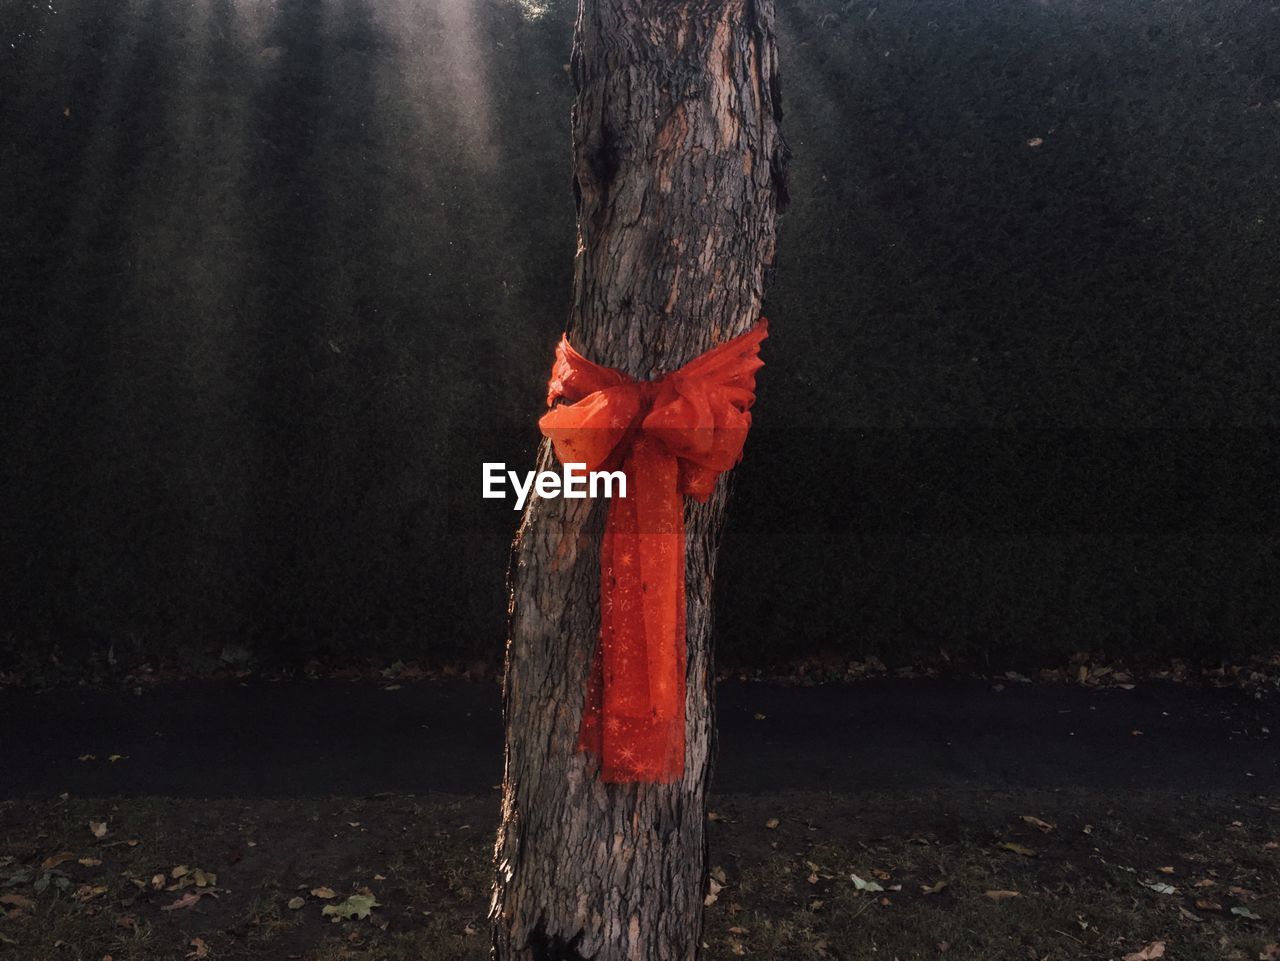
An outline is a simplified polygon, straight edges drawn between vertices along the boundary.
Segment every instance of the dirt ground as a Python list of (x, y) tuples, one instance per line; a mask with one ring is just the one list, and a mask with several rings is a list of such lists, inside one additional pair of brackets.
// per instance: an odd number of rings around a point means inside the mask
[[(1280, 805), (1272, 798), (1209, 799), (1168, 793), (1155, 783), (1144, 792), (1073, 791), (788, 793), (713, 796), (710, 816), (712, 874), (706, 911), (706, 958), (821, 959), (1119, 959), (1163, 943), (1166, 958), (1182, 961), (1273, 958), (1280, 929)], [(241, 800), (64, 798), (0, 803), (0, 885), (9, 919), (0, 922), (2, 955), (30, 961), (169, 961), (180, 958), (334, 961), (347, 958), (459, 961), (486, 958), (489, 864), (497, 813), (497, 792), (483, 797), (413, 796)], [(331, 921), (334, 907), (368, 914)]]

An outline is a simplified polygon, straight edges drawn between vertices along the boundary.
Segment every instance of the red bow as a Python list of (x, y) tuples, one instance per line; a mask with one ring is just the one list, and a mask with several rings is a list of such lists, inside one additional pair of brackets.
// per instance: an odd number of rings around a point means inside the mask
[(738, 463), (750, 425), (760, 342), (767, 337), (767, 321), (763, 318), (749, 331), (701, 355), (678, 370), (652, 381), (637, 381), (616, 370), (591, 363), (561, 338), (549, 383), (547, 406), (564, 399), (538, 421), (561, 463), (584, 464), (587, 471), (620, 469), (626, 476), (626, 497), (610, 503), (601, 550), (601, 630), (593, 661), (577, 748), (599, 756), (601, 781), (671, 782), (683, 777), (685, 748), (685, 541), (682, 494), (706, 501), (719, 474)]

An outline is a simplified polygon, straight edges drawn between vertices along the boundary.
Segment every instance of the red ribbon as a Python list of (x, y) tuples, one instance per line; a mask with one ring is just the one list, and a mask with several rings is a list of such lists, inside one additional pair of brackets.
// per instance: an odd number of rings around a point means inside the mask
[(678, 370), (651, 381), (639, 381), (588, 360), (561, 338), (548, 387), (548, 407), (562, 401), (539, 420), (561, 463), (584, 464), (587, 471), (620, 469), (626, 476), (626, 497), (610, 502), (602, 544), (600, 579), (601, 622), (576, 749), (599, 756), (602, 782), (638, 781), (668, 783), (683, 777), (685, 752), (685, 541), (682, 494), (705, 502), (719, 474), (738, 463), (750, 425), (760, 342), (767, 337), (767, 321), (763, 318), (749, 331), (705, 353)]

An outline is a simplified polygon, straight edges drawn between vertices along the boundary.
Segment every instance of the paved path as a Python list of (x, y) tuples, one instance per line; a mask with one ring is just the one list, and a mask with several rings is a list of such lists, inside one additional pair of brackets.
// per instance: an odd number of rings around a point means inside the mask
[[(1130, 691), (1015, 683), (998, 692), (990, 683), (970, 681), (874, 680), (809, 688), (727, 681), (717, 689), (721, 744), (713, 788), (720, 792), (753, 793), (787, 788), (852, 792), (860, 789), (1073, 787), (1229, 794), (1268, 794), (1280, 788), (1280, 698), (1255, 699), (1243, 692), (1150, 682)], [(472, 794), (492, 791), (502, 778), (501, 691), (492, 683), (416, 682), (391, 690), (376, 682), (181, 682), (144, 690), (141, 694), (79, 687), (48, 692), (0, 691), (0, 797), (155, 795), (186, 797), (361, 795), (386, 791)]]

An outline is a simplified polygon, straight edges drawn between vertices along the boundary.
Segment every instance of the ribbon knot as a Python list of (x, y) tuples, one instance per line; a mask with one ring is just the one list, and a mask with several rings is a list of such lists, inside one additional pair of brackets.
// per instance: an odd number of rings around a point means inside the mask
[(639, 381), (585, 359), (562, 336), (548, 386), (548, 411), (538, 423), (562, 463), (584, 463), (586, 471), (621, 470), (626, 478), (626, 497), (610, 501), (601, 548), (600, 591), (600, 634), (593, 658), (577, 748), (599, 756), (601, 781), (671, 782), (684, 776), (686, 635), (685, 544), (682, 494), (705, 502), (719, 475), (739, 462), (751, 421), (759, 347), (768, 334), (763, 317), (751, 330), (699, 356), (681, 368), (654, 380)]

